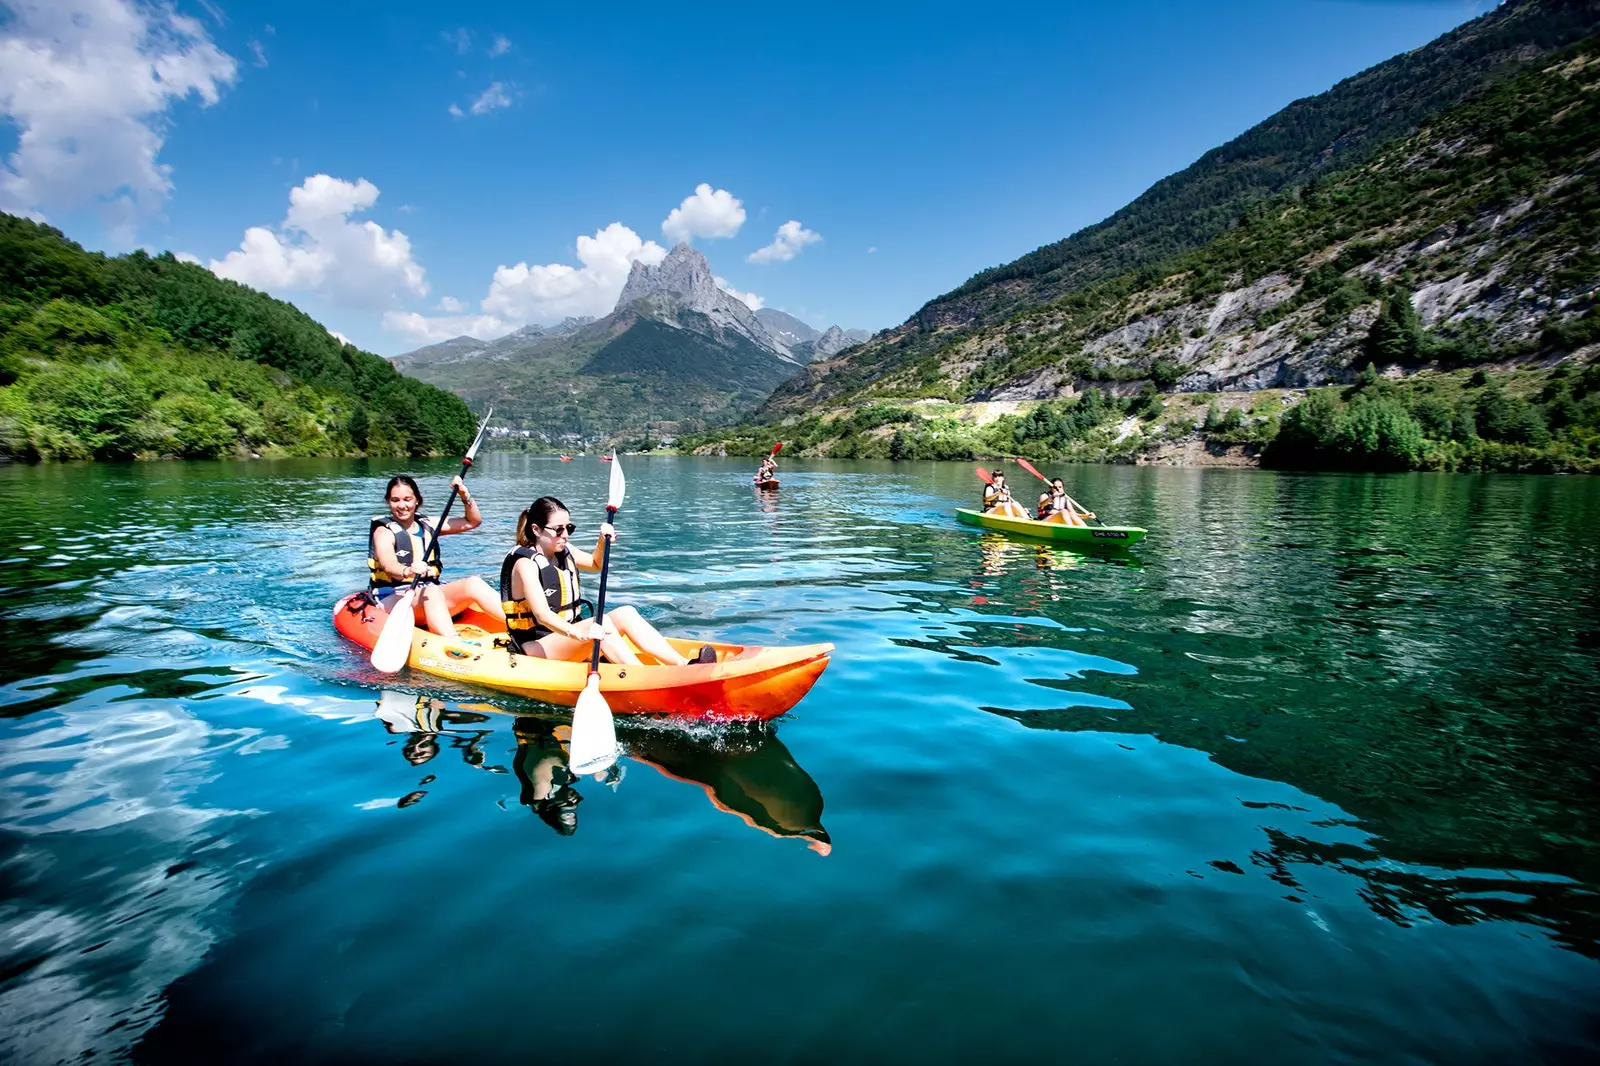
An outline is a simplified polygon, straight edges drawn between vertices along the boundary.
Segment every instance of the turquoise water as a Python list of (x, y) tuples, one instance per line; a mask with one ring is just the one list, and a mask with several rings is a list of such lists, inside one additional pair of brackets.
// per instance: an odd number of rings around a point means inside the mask
[[(523, 1061), (578, 1052), (619, 1061), (941, 1061), (1049, 1056), (1117, 1062), (1570, 1061), (1600, 1052), (1600, 482), (1595, 479), (1316, 475), (1115, 467), (1071, 469), (1070, 490), (1104, 517), (1150, 527), (1151, 538), (1124, 557), (1085, 557), (956, 525), (950, 512), (979, 488), (968, 464), (784, 463), (782, 492), (760, 497), (734, 460), (625, 459), (629, 489), (611, 591), (671, 632), (756, 643), (835, 642), (835, 660), (797, 710), (768, 730), (624, 726), (620, 781), (578, 780), (556, 805), (529, 806), (562, 777), (551, 707), (416, 675), (380, 676), (330, 629), (331, 603), (362, 581), (364, 535), (390, 467), (342, 462), (0, 468), (0, 505), (12, 521), (0, 559), (0, 1061)], [(444, 542), (447, 569), (494, 576), (517, 510), (541, 491), (563, 496), (587, 535), (600, 521), (607, 469), (597, 462), (488, 455), (472, 475), (486, 527)], [(452, 464), (420, 471), (436, 506)]]

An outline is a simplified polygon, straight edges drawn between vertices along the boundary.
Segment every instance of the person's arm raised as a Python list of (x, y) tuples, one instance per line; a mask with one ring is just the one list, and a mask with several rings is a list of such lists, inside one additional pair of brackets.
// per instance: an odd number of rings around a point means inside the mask
[(461, 477), (457, 476), (452, 480), (451, 485), (463, 503), (463, 517), (448, 519), (439, 535), (448, 535), (466, 532), (479, 527), (482, 522), (482, 514), (474, 498), (469, 494)]

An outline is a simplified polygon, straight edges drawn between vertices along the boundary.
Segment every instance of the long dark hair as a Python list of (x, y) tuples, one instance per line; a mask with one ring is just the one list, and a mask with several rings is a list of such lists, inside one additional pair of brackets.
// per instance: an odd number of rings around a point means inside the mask
[(420, 512), (423, 502), (423, 495), (416, 481), (408, 475), (396, 475), (389, 480), (384, 493), (384, 502), (387, 507), (390, 492), (398, 485), (404, 485), (411, 489), (416, 499), (416, 509)]
[(528, 547), (536, 543), (536, 534), (533, 528), (544, 526), (551, 515), (557, 511), (569, 511), (566, 505), (556, 497), (547, 495), (537, 499), (519, 514), (516, 532), (516, 541), (519, 546)]

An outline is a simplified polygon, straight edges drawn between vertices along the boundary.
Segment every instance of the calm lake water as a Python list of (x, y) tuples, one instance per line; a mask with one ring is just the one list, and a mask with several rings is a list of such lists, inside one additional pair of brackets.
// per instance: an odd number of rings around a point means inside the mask
[[(797, 710), (765, 731), (625, 726), (621, 781), (579, 780), (554, 810), (529, 807), (563, 758), (552, 707), (403, 672), (385, 680), (331, 630), (330, 605), (364, 580), (364, 535), (391, 465), (328, 461), (0, 468), (0, 507), (9, 519), (0, 568), (0, 1062), (43, 1063), (111, 1056), (143, 1062), (523, 1062), (578, 1054), (630, 1061), (1563, 1062), (1600, 1054), (1600, 479), (1319, 475), (1113, 467), (1068, 469), (1070, 490), (1106, 518), (1149, 527), (1151, 538), (1123, 558), (1086, 557), (957, 526), (951, 510), (978, 497), (971, 464), (785, 463), (779, 495), (756, 495), (746, 461), (625, 458), (629, 490), (611, 591), (672, 632), (756, 643), (836, 642), (835, 660)], [(486, 526), (443, 543), (450, 573), (496, 574), (517, 510), (543, 491), (563, 496), (587, 536), (601, 520), (605, 465), (487, 455), (472, 476)], [(436, 509), (454, 463), (415, 466)]]

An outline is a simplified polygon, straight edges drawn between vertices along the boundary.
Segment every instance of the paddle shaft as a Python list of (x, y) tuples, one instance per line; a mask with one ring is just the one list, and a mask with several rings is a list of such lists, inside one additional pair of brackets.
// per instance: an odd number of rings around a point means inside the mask
[[(594, 623), (597, 629), (602, 625), (605, 607), (605, 601), (610, 557), (612, 553), (612, 541), (606, 540), (603, 546), (604, 549)], [(591, 656), (590, 673), (597, 674), (601, 652), (601, 636), (594, 638)], [(617, 508), (608, 506), (606, 520), (607, 524), (613, 524)]]

